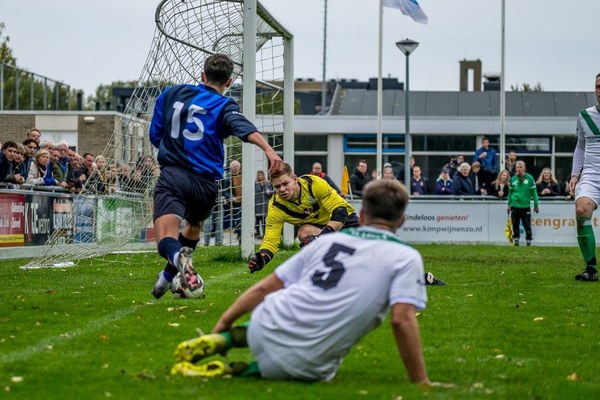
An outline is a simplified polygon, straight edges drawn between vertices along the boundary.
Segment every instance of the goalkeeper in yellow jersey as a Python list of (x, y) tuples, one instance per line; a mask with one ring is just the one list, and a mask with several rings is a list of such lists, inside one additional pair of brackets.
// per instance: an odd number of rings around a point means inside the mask
[(353, 207), (345, 200), (323, 179), (317, 176), (311, 175), (296, 176), (289, 164), (284, 163), (283, 170), (271, 176), (271, 183), (275, 192), (269, 203), (264, 237), (259, 251), (252, 256), (249, 263), (250, 272), (260, 271), (273, 257), (279, 247), (284, 222), (299, 227), (298, 234), (301, 248), (316, 239), (321, 235), (337, 231), (347, 227), (358, 227), (359, 221)]

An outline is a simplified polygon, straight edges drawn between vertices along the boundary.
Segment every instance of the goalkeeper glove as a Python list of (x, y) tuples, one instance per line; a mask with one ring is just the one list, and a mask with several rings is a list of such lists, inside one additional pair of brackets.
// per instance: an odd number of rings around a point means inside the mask
[(328, 225), (322, 229), (322, 231), (318, 234), (320, 235), (310, 235), (304, 238), (299, 244), (301, 248), (305, 246), (315, 240), (322, 235), (335, 232), (334, 228)]
[(270, 251), (266, 250), (260, 251), (251, 256), (249, 262), (248, 267), (251, 273), (253, 273), (262, 270), (267, 263), (271, 261), (273, 255)]
[(328, 225), (326, 225), (322, 230), (319, 235), (320, 236), (326, 234), (335, 232), (336, 230), (332, 227)]
[(316, 235), (309, 235), (302, 240), (299, 245), (301, 248), (307, 245), (318, 238), (318, 236)]

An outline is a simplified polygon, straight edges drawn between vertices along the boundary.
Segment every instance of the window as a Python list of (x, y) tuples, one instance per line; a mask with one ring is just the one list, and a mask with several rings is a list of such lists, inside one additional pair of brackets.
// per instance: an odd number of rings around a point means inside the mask
[(277, 151), (282, 151), (283, 147), (283, 135), (281, 134), (269, 134), (267, 138), (267, 140), (270, 146)]
[(299, 152), (306, 151), (327, 151), (327, 135), (295, 135), (294, 139), (295, 151)]
[(576, 144), (578, 138), (574, 135), (570, 136), (555, 136), (555, 152), (559, 153), (562, 152), (572, 153), (574, 151)]
[(555, 164), (554, 175), (561, 185), (561, 189), (564, 190), (564, 183), (570, 179), (571, 172), (572, 166), (572, 156), (566, 157), (561, 157), (555, 156)]
[(552, 153), (552, 140), (550, 136), (535, 136), (531, 137), (517, 136), (506, 136), (506, 152), (513, 151), (517, 152), (518, 154), (527, 153)]
[[(525, 162), (526, 168), (526, 172), (530, 174), (535, 180), (537, 180), (542, 170), (547, 167), (551, 168), (552, 166), (551, 164), (552, 160), (550, 156), (542, 156), (524, 155), (520, 154), (522, 155), (518, 155), (517, 159)], [(557, 178), (560, 181), (561, 178), (558, 175)], [(554, 171), (555, 175), (556, 177), (556, 171)]]
[(300, 155), (296, 154), (294, 158), (294, 173), (298, 176), (311, 173), (312, 166), (315, 162), (319, 162), (322, 166), (322, 171), (328, 174), (327, 163), (327, 155), (321, 155), (323, 156), (315, 155)]
[[(450, 158), (446, 156), (439, 156), (431, 155), (427, 156), (423, 155), (415, 155), (415, 165), (420, 166), (422, 171), (422, 175), (428, 178), (430, 182), (432, 189), (435, 185), (435, 182), (438, 178), (440, 174), (442, 168), (449, 162)], [(472, 158), (470, 154), (465, 155), (465, 161), (470, 163)]]
[[(377, 135), (373, 134), (362, 134), (358, 135), (344, 135), (344, 152), (349, 153), (376, 153), (377, 149)], [(404, 140), (404, 135), (396, 134), (385, 134), (382, 138), (382, 153), (404, 153), (404, 149), (405, 145)]]
[(420, 135), (412, 135), (412, 151), (439, 151), (450, 152), (454, 154), (469, 154), (474, 153), (477, 145), (475, 136), (455, 135), (432, 135), (428, 136)]

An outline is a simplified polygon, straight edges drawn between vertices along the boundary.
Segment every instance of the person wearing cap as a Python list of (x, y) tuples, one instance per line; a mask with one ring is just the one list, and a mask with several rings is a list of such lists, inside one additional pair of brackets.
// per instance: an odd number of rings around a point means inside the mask
[(435, 188), (435, 195), (453, 195), (453, 182), (450, 176), (450, 169), (446, 167), (443, 167), (440, 174), (436, 181)]

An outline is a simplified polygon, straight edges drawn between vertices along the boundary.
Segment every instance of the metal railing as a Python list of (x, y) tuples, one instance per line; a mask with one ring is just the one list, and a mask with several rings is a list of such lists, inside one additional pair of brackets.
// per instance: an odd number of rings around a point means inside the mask
[[(43, 91), (43, 97), (42, 110), (61, 110), (61, 97), (61, 88), (66, 88), (66, 106), (62, 109), (71, 110), (71, 86), (45, 76), (30, 72), (9, 64), (0, 63), (0, 111), (9, 110), (35, 110), (41, 108), (36, 108), (36, 85), (42, 87)], [(20, 81), (23, 80), (25, 85), (29, 85), (29, 107), (22, 107), (22, 97), (20, 87), (24, 83)], [(5, 108), (5, 101), (8, 89), (14, 96), (14, 106), (7, 106), (11, 108)], [(8, 79), (14, 77), (14, 82), (8, 83)], [(48, 99), (52, 94), (55, 99)], [(13, 73), (8, 73), (9, 69)], [(53, 103), (53, 107), (48, 106)]]

